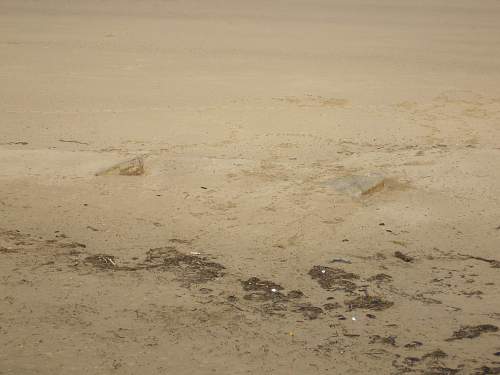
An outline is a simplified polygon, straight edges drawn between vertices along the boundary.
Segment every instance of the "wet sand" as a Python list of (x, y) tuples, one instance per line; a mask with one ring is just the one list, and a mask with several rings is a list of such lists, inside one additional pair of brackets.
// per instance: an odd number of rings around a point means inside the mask
[(492, 374), (500, 372), (500, 12), (497, 1), (237, 1), (24, 1), (0, 0), (0, 374), (34, 374)]

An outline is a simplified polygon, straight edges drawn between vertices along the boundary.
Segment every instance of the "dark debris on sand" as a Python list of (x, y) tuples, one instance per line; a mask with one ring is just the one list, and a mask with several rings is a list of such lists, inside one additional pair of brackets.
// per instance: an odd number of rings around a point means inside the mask
[(500, 367), (495, 367), (483, 366), (479, 368), (478, 368), (474, 374), (477, 375), (496, 375), (500, 374)]
[(372, 344), (381, 344), (393, 346), (396, 346), (396, 336), (389, 336), (385, 337), (378, 335), (373, 335), (369, 337), (371, 338), (370, 339), (369, 343)]
[(280, 285), (271, 281), (266, 280), (262, 280), (256, 277), (252, 277), (247, 280), (241, 282), (242, 286), (245, 291), (278, 291), (283, 290), (283, 287)]
[(185, 254), (172, 247), (164, 247), (149, 250), (145, 261), (145, 267), (151, 266), (155, 266), (161, 269), (173, 271), (186, 287), (192, 284), (199, 284), (214, 280), (223, 276), (225, 267), (218, 263), (209, 260), (205, 257), (197, 255)]
[(302, 313), (305, 318), (311, 320), (317, 319), (322, 313), (323, 315), (323, 311), (324, 310), (319, 307), (313, 306), (313, 305), (309, 303), (306, 303), (302, 304), (297, 304), (294, 309), (293, 311), (296, 312)]
[(223, 276), (225, 267), (218, 263), (211, 261), (204, 257), (185, 254), (178, 251), (173, 247), (162, 247), (148, 250), (144, 262), (133, 265), (118, 265), (115, 256), (106, 254), (98, 254), (89, 256), (84, 259), (84, 264), (90, 265), (100, 270), (117, 271), (136, 271), (149, 270), (172, 271), (183, 284), (188, 287), (194, 284), (201, 284), (218, 278)]
[(2, 247), (0, 247), (0, 254), (14, 254), (18, 252), (18, 250), (10, 248)]
[(260, 306), (259, 310), (263, 313), (269, 315), (273, 315), (281, 317), (284, 317), (287, 310), (287, 306), (285, 304), (278, 302), (272, 302), (270, 303), (266, 303)]
[(425, 370), (423, 374), (428, 375), (453, 375), (458, 374), (461, 370), (462, 369), (457, 369), (441, 366), (433, 366)]
[(413, 349), (419, 347), (423, 346), (423, 343), (419, 341), (413, 341), (409, 343), (404, 345), (405, 348)]
[(416, 259), (408, 255), (403, 253), (400, 251), (396, 251), (394, 254), (395, 257), (405, 262), (412, 262)]
[(329, 311), (341, 308), (342, 307), (340, 303), (336, 302), (332, 303), (327, 303), (323, 305), (323, 309), (327, 311)]
[(349, 301), (345, 302), (345, 305), (348, 306), (349, 310), (360, 309), (367, 309), (381, 311), (379, 310), (384, 310), (393, 306), (394, 303), (386, 300), (381, 297), (377, 296), (362, 295), (364, 296), (359, 296)]
[(332, 289), (342, 289), (351, 292), (355, 290), (358, 286), (351, 280), (355, 280), (359, 279), (359, 276), (353, 273), (347, 272), (342, 269), (317, 265), (312, 268), (308, 273), (311, 277), (313, 279), (317, 281), (323, 289), (331, 290)]
[(490, 259), (482, 257), (469, 255), (465, 254), (458, 254), (460, 255), (467, 258), (468, 259), (476, 260), (488, 263), (490, 264), (492, 268), (500, 268), (500, 261), (494, 259)]
[(256, 277), (252, 277), (246, 280), (240, 282), (241, 283), (243, 290), (250, 293), (246, 294), (243, 298), (247, 300), (259, 302), (272, 300), (277, 301), (281, 301), (286, 300), (286, 296), (282, 293), (283, 287), (280, 285), (271, 281), (266, 280), (262, 280)]
[(382, 273), (378, 273), (380, 274), (377, 274), (368, 278), (367, 281), (380, 283), (384, 282), (388, 282), (392, 281), (392, 277), (390, 275)]
[(286, 302), (293, 299), (299, 299), (304, 296), (303, 292), (299, 290), (293, 290), (285, 294), (282, 292), (284, 288), (280, 285), (274, 282), (267, 280), (263, 280), (256, 277), (252, 277), (248, 279), (240, 282), (244, 291), (249, 292), (243, 298), (247, 300), (258, 302), (269, 301), (271, 300), (275, 302)]
[(444, 358), (448, 356), (445, 352), (440, 349), (438, 349), (424, 355), (422, 358), (422, 359), (439, 360)]
[(478, 337), (482, 334), (485, 333), (497, 332), (499, 330), (497, 326), (490, 324), (481, 324), (483, 325), (469, 326), (465, 326), (461, 327), (458, 331), (454, 332), (451, 338), (447, 339), (447, 341), (451, 341), (455, 340), (466, 339), (464, 338), (470, 339)]
[(115, 258), (113, 255), (103, 254), (97, 254), (86, 257), (83, 263), (91, 265), (96, 268), (104, 270), (116, 269), (116, 263)]

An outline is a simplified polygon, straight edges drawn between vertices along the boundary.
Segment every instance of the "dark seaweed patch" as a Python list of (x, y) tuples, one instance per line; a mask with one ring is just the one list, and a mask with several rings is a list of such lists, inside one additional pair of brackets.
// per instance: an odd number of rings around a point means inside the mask
[(447, 341), (459, 340), (467, 338), (470, 339), (478, 337), (483, 333), (496, 332), (498, 331), (498, 327), (490, 324), (481, 324), (483, 325), (471, 326), (465, 326), (461, 327), (458, 331), (454, 332), (451, 338), (447, 339)]
[(296, 305), (293, 311), (296, 312), (302, 313), (305, 318), (311, 320), (317, 319), (322, 313), (323, 315), (323, 309), (320, 308), (312, 305), (313, 304), (307, 303), (303, 303), (305, 304), (300, 304)]
[(371, 296), (365, 295), (367, 296), (359, 296), (352, 300), (345, 302), (345, 304), (350, 310), (359, 309), (382, 310), (392, 307), (394, 304), (393, 302), (385, 300), (381, 297), (375, 296)]
[(350, 280), (355, 280), (359, 279), (359, 276), (353, 273), (347, 272), (342, 269), (316, 265), (308, 273), (311, 277), (319, 283), (321, 287), (328, 290), (335, 289), (341, 289), (352, 292), (357, 288), (357, 285)]
[(113, 255), (101, 254), (95, 254), (97, 255), (92, 255), (87, 257), (84, 259), (84, 263), (89, 264), (95, 267), (96, 268), (106, 270), (115, 269), (116, 267), (116, 263), (115, 258)]

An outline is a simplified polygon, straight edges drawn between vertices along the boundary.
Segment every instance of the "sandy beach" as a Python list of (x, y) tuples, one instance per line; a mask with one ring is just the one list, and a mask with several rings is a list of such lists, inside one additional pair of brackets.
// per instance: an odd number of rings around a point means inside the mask
[(500, 5), (499, 1), (303, 0), (278, 1), (108, 0), (0, 0), (0, 375), (109, 374), (235, 375), (244, 374), (425, 374), (429, 375), (500, 374)]

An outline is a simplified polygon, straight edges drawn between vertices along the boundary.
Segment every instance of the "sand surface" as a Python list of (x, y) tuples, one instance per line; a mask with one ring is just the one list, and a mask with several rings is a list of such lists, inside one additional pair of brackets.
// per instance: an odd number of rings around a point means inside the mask
[[(0, 0), (0, 374), (406, 374), (500, 374), (500, 1), (305, 0), (275, 1), (63, 0), (41, 1)], [(138, 156), (145, 171), (119, 168), (106, 169)]]

